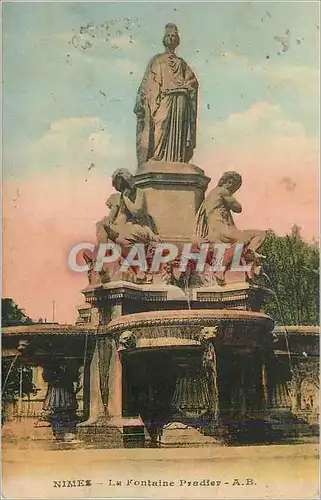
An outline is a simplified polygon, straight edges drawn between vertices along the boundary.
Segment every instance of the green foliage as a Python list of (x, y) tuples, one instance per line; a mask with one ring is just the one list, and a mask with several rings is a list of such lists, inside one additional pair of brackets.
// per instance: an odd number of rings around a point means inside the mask
[[(32, 371), (30, 367), (25, 366), (21, 366), (17, 360), (12, 365), (13, 359), (11, 358), (6, 358), (2, 357), (2, 402), (13, 400), (20, 396), (28, 395), (35, 392), (35, 387), (32, 381)], [(24, 324), (31, 324), (32, 320), (18, 306), (11, 298), (3, 298), (1, 303), (2, 321), (2, 326), (14, 326)], [(10, 373), (7, 379), (7, 377), (10, 368)]]
[(265, 306), (265, 312), (274, 318), (278, 324), (297, 325), (319, 325), (319, 250), (316, 245), (310, 244), (303, 240), (298, 226), (293, 226), (290, 234), (280, 237), (273, 234), (269, 235), (262, 247), (262, 253), (267, 257), (264, 263), (264, 270), (271, 281), (271, 285), (267, 280), (267, 285), (275, 291), (280, 305), (280, 311), (276, 301), (273, 297), (267, 300)]
[(2, 326), (14, 326), (24, 324), (31, 324), (32, 322), (31, 318), (26, 315), (23, 310), (19, 308), (17, 304), (10, 298), (2, 298), (1, 305)]

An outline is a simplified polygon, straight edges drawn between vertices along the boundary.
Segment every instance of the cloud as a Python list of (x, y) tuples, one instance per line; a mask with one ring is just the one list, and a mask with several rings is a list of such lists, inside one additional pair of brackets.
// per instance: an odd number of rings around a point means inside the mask
[(69, 270), (67, 264), (68, 253), (75, 244), (88, 241), (95, 242), (95, 222), (106, 215), (105, 201), (112, 191), (110, 172), (118, 166), (125, 167), (126, 153), (125, 148), (120, 148), (118, 141), (108, 130), (109, 126), (97, 116), (71, 116), (53, 121), (49, 127), (39, 139), (31, 142), (21, 154), (20, 162), (30, 173), (25, 177), (20, 176), (4, 183), (3, 217), (4, 235), (4, 271), (3, 292), (5, 296), (11, 296), (34, 317), (51, 317), (50, 307), (55, 296), (57, 307), (57, 317), (61, 321), (75, 321), (77, 314), (74, 304), (81, 302), (79, 291), (87, 285), (86, 274), (77, 275)]
[(227, 51), (222, 51), (215, 54), (215, 61), (226, 68), (231, 66), (235, 71), (236, 67), (241, 67), (254, 74), (275, 80), (276, 83), (284, 82), (296, 84), (300, 83), (304, 85), (315, 86), (316, 90), (318, 85), (319, 77), (319, 73), (317, 68), (313, 66), (298, 64), (292, 64), (281, 60), (273, 63), (270, 59), (266, 60), (262, 59), (261, 64), (253, 64), (248, 56)]
[(288, 64), (279, 64), (277, 65), (272, 65), (269, 69), (268, 73), (273, 76), (280, 81), (297, 84), (303, 85), (303, 88), (307, 86), (312, 87), (314, 86), (317, 92), (319, 78), (319, 74), (317, 69), (313, 67), (309, 66)]
[[(253, 64), (249, 57), (242, 54), (237, 54), (232, 52), (222, 51), (215, 55), (215, 65), (213, 65), (213, 71), (217, 72), (219, 70), (225, 78), (231, 73), (234, 79), (235, 74), (242, 75), (246, 75), (252, 80), (256, 78), (260, 84), (271, 88), (277, 97), (277, 90), (285, 89), (299, 95), (303, 99), (309, 98), (309, 102), (311, 98), (312, 93), (315, 100), (319, 93), (319, 72), (317, 67), (301, 64), (292, 64), (281, 59), (273, 60), (264, 58), (259, 64)], [(211, 66), (207, 66), (207, 73)]]
[(134, 73), (138, 71), (139, 67), (137, 63), (128, 59), (122, 59), (117, 59), (115, 62), (114, 67), (122, 73), (126, 73), (126, 74), (130, 73)]
[(231, 113), (226, 121), (217, 123), (211, 128), (211, 133), (215, 138), (217, 142), (225, 143), (232, 141), (237, 144), (249, 141), (267, 140), (273, 137), (295, 137), (300, 138), (305, 137), (305, 133), (304, 128), (301, 123), (288, 120), (282, 116), (281, 107), (278, 105), (274, 105), (268, 102), (257, 102), (250, 108), (242, 113)]
[(67, 117), (69, 118), (64, 118), (57, 120), (50, 125), (50, 132), (54, 132), (63, 133), (69, 132), (71, 130), (72, 132), (77, 131), (81, 131), (85, 130), (89, 128), (96, 127), (96, 128), (100, 126), (100, 119), (97, 117)]
[(272, 105), (281, 105), (283, 117), (293, 122), (301, 122), (308, 135), (317, 135), (319, 126), (318, 106), (319, 98), (319, 75), (317, 65), (309, 65), (287, 57), (271, 56), (263, 54), (262, 59), (254, 62), (249, 55), (226, 50), (220, 50), (212, 54), (198, 69), (198, 74), (202, 85), (200, 90), (207, 102), (211, 102), (211, 114), (203, 109), (204, 98), (200, 98), (201, 110), (206, 120), (212, 114), (216, 119), (220, 117), (226, 118), (231, 111), (242, 112), (256, 101), (262, 102), (266, 101)]
[(39, 168), (40, 163), (45, 168), (49, 168), (64, 167), (66, 171), (75, 173), (80, 170), (83, 172), (89, 165), (93, 163), (98, 167), (102, 167), (109, 159), (121, 157), (121, 151), (115, 139), (107, 130), (107, 125), (98, 117), (69, 117), (54, 121), (40, 139), (30, 143), (27, 153), (27, 157), (31, 165)]
[(279, 234), (287, 233), (294, 223), (301, 225), (303, 236), (309, 239), (318, 234), (318, 140), (307, 136), (302, 125), (285, 119), (279, 106), (264, 102), (258, 102), (242, 113), (231, 113), (226, 121), (213, 125), (207, 132), (207, 145), (201, 155), (195, 157), (194, 163), (204, 169), (207, 175), (211, 177), (213, 186), (221, 175), (226, 170), (235, 170), (243, 176), (243, 184), (237, 197), (243, 205), (243, 212), (237, 219), (236, 224), (243, 228), (255, 227), (262, 228), (272, 227)]

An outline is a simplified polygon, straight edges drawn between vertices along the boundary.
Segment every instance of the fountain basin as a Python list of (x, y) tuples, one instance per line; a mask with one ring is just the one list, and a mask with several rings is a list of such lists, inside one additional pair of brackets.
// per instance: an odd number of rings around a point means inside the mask
[(198, 309), (194, 310), (180, 310), (154, 311), (125, 315), (112, 320), (108, 325), (107, 329), (101, 330), (100, 334), (107, 333), (116, 337), (125, 331), (134, 331), (137, 341), (136, 348), (180, 346), (188, 345), (197, 346), (201, 344), (202, 338), (202, 328), (207, 327), (217, 327), (213, 336), (217, 344), (247, 346), (256, 346), (269, 341), (274, 325), (274, 321), (264, 313), (239, 310), (213, 309)]

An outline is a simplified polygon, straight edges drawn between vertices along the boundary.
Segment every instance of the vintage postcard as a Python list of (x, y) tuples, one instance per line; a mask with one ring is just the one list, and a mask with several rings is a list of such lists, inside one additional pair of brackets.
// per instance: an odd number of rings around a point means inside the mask
[(218, 498), (319, 499), (319, 176), (319, 2), (199, 2), (30, 2), (5, 1), (2, 5), (3, 114), (2, 455), (2, 498)]

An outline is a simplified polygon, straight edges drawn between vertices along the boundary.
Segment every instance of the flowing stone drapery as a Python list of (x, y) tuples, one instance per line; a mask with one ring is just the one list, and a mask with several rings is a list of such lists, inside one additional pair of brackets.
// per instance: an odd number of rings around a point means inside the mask
[(187, 418), (192, 417), (200, 417), (204, 415), (210, 416), (212, 423), (217, 421), (219, 413), (219, 396), (217, 380), (217, 361), (215, 349), (213, 342), (206, 342), (204, 346), (204, 351), (200, 367), (191, 370), (186, 363), (181, 364), (175, 386), (172, 402), (172, 406), (175, 415)]
[(216, 422), (219, 416), (219, 401), (218, 378), (218, 374), (217, 357), (214, 342), (208, 342), (205, 349), (203, 356), (203, 367), (206, 377), (207, 383), (210, 402), (210, 412), (212, 415), (213, 421)]
[(105, 337), (97, 340), (98, 359), (100, 390), (101, 397), (104, 409), (105, 415), (107, 418), (109, 415), (108, 409), (109, 397), (109, 378), (110, 366), (113, 352), (112, 339), (106, 338)]
[(172, 402), (172, 406), (175, 414), (180, 415), (184, 418), (198, 417), (207, 412), (211, 404), (209, 391), (208, 389), (207, 382), (204, 378), (191, 374), (183, 373), (177, 379)]

